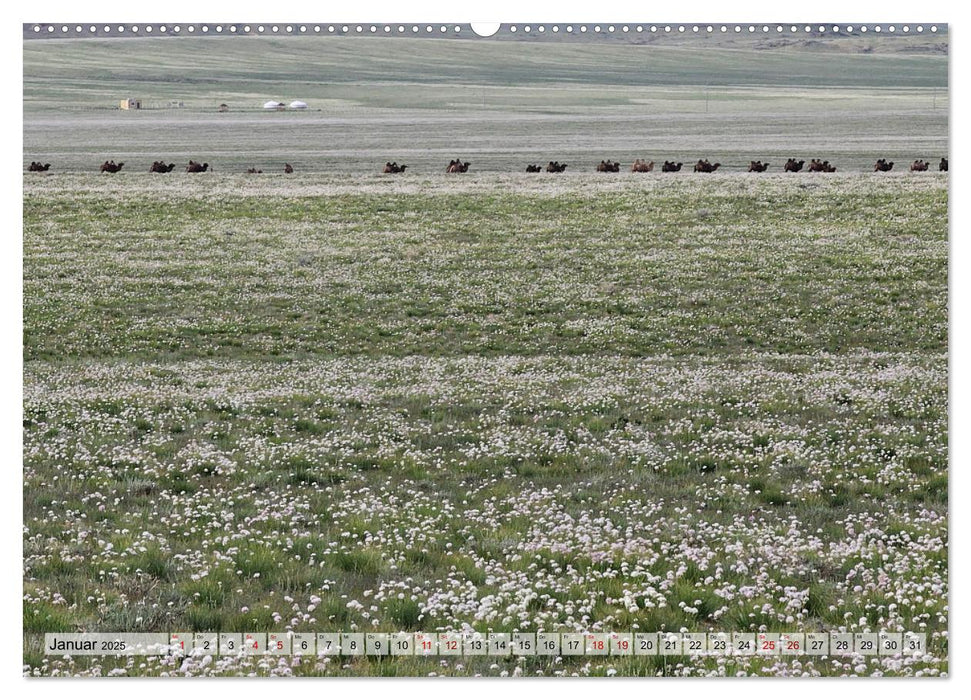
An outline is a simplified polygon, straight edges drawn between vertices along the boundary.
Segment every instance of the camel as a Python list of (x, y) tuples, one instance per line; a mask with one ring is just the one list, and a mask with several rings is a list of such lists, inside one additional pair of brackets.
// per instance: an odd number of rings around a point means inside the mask
[(209, 163), (204, 163), (200, 164), (192, 160), (190, 160), (185, 172), (191, 173), (195, 173), (206, 172), (209, 168)]
[(566, 168), (568, 167), (567, 164), (561, 164), (557, 161), (552, 161), (547, 164), (546, 171), (550, 173), (560, 173), (565, 172)]
[(284, 173), (287, 174), (292, 174), (294, 171), (293, 167), (289, 163), (285, 163), (284, 166)]
[(827, 161), (822, 161), (818, 159), (811, 159), (809, 166), (809, 172), (816, 172), (831, 173), (836, 172), (836, 168)]
[(467, 172), (471, 162), (463, 162), (459, 159), (451, 160), (446, 170), (446, 173), (463, 173)]
[(647, 161), (640, 159), (636, 159), (631, 167), (631, 172), (652, 172), (654, 167), (654, 161), (647, 162)]
[(697, 161), (694, 167), (694, 171), (697, 172), (711, 173), (715, 171), (720, 167), (720, 163), (711, 164), (707, 159)]
[(765, 172), (769, 166), (769, 163), (764, 163), (760, 161), (751, 161), (747, 172)]
[(619, 172), (620, 168), (620, 162), (614, 162), (609, 160), (605, 161), (602, 160), (597, 166), (596, 169), (597, 172)]
[(403, 173), (408, 166), (404, 165), (399, 166), (396, 162), (387, 162), (382, 172), (388, 174)]
[(171, 172), (174, 168), (176, 164), (174, 163), (167, 164), (163, 161), (153, 161), (152, 165), (149, 171), (151, 173), (167, 173)]
[(804, 160), (798, 161), (792, 158), (789, 158), (786, 163), (784, 169), (785, 172), (798, 172), (802, 169), (805, 162)]
[(892, 170), (894, 163), (891, 161), (889, 162), (882, 158), (877, 160), (873, 168), (874, 172), (887, 172)]
[(218, 112), (224, 113), (229, 111), (229, 106), (225, 103), (221, 103), (218, 108)]
[(672, 161), (665, 161), (662, 165), (662, 172), (677, 172), (681, 170), (683, 163), (680, 162), (676, 163)]
[(947, 158), (942, 158), (939, 165), (939, 172), (948, 172), (949, 167), (949, 163)]
[(124, 164), (123, 162), (117, 164), (116, 165), (113, 160), (107, 161), (101, 165), (100, 172), (103, 173), (107, 172), (110, 173), (115, 173), (119, 172), (122, 168)]
[(36, 162), (32, 161), (28, 169), (29, 172), (44, 172), (48, 171), (51, 165), (50, 163), (42, 164), (40, 162)]
[(911, 164), (910, 169), (911, 172), (923, 172), (929, 170), (929, 162), (918, 159)]
[(254, 168), (249, 168), (246, 172), (246, 174), (262, 174), (263, 170)]
[(542, 172), (543, 168), (539, 165), (532, 164), (528, 164), (526, 168), (526, 173), (535, 173)]

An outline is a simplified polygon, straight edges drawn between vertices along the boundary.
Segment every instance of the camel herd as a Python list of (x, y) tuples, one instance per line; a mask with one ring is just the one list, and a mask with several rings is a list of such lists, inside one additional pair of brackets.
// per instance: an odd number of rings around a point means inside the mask
[[(931, 162), (919, 159), (911, 164), (909, 170), (912, 172), (924, 172), (929, 170)], [(883, 159), (879, 159), (874, 166), (874, 172), (887, 172), (893, 169), (894, 162)], [(940, 172), (948, 172), (948, 162), (947, 158), (942, 158), (939, 164), (938, 168)]]
[[(568, 165), (564, 163), (562, 164), (557, 161), (550, 161), (545, 168), (546, 173), (562, 173), (567, 169)], [(529, 164), (526, 168), (526, 173), (535, 173), (542, 172), (544, 169), (541, 165)]]
[[(807, 172), (835, 173), (837, 168), (826, 160), (811, 159), (807, 165), (805, 161), (788, 158), (782, 169), (787, 173), (799, 173), (806, 166)], [(564, 173), (569, 165), (555, 161), (549, 161), (545, 168), (541, 165), (531, 163), (526, 166), (526, 173)], [(695, 173), (713, 173), (721, 167), (720, 162), (712, 163), (707, 159), (700, 159), (692, 166)], [(631, 164), (630, 173), (653, 173), (655, 162), (638, 158)], [(458, 159), (449, 160), (445, 173), (467, 173), (471, 164)], [(191, 173), (214, 172), (209, 164), (189, 160), (184, 172)], [(594, 169), (598, 172), (620, 172), (621, 164), (608, 159), (600, 161)], [(176, 167), (176, 163), (168, 163), (153, 160), (149, 173), (169, 173)], [(101, 164), (100, 173), (117, 173), (123, 169), (124, 162), (116, 163), (112, 159)], [(387, 161), (381, 172), (385, 174), (404, 173), (409, 166)], [(894, 162), (880, 157), (873, 166), (873, 172), (887, 172), (893, 170)], [(751, 173), (762, 173), (769, 169), (770, 163), (758, 160), (749, 162), (747, 171)], [(930, 161), (919, 159), (912, 162), (909, 168), (911, 172), (925, 172), (930, 170)], [(664, 160), (659, 170), (665, 173), (681, 171), (683, 163)], [(31, 161), (27, 172), (48, 172), (51, 164)], [(948, 158), (941, 158), (937, 168), (941, 172), (948, 172)], [(253, 167), (243, 171), (247, 174), (262, 174), (264, 170)], [(291, 164), (285, 162), (283, 170), (284, 174), (291, 174), (295, 171)]]

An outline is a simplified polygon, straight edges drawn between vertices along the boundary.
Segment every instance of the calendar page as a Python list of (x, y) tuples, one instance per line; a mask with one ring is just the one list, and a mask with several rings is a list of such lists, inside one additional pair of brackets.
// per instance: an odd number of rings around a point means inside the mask
[(642, 5), (617, 22), (561, 22), (329, 22), (323, 5), (295, 21), (186, 22), (28, 21), (23, 26), (23, 481), (23, 675), (31, 677), (835, 677), (939, 677), (948, 675), (948, 347), (949, 28), (946, 22), (656, 22)]

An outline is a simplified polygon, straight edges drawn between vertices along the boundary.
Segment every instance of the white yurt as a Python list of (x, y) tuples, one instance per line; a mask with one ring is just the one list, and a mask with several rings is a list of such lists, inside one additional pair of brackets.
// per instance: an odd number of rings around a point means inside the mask
[(297, 110), (303, 110), (308, 108), (308, 104), (302, 101), (296, 100), (290, 103), (290, 108)]
[(284, 107), (283, 103), (271, 100), (264, 103), (263, 108), (269, 110), (274, 110), (279, 109)]

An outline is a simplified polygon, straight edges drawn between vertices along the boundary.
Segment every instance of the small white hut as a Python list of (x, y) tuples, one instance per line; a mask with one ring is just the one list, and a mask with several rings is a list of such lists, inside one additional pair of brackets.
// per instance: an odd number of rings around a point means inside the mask
[(296, 110), (304, 110), (308, 108), (307, 103), (299, 100), (295, 100), (290, 103), (290, 108)]
[(284, 109), (285, 107), (284, 103), (271, 100), (264, 103), (263, 108), (267, 110), (277, 110)]

